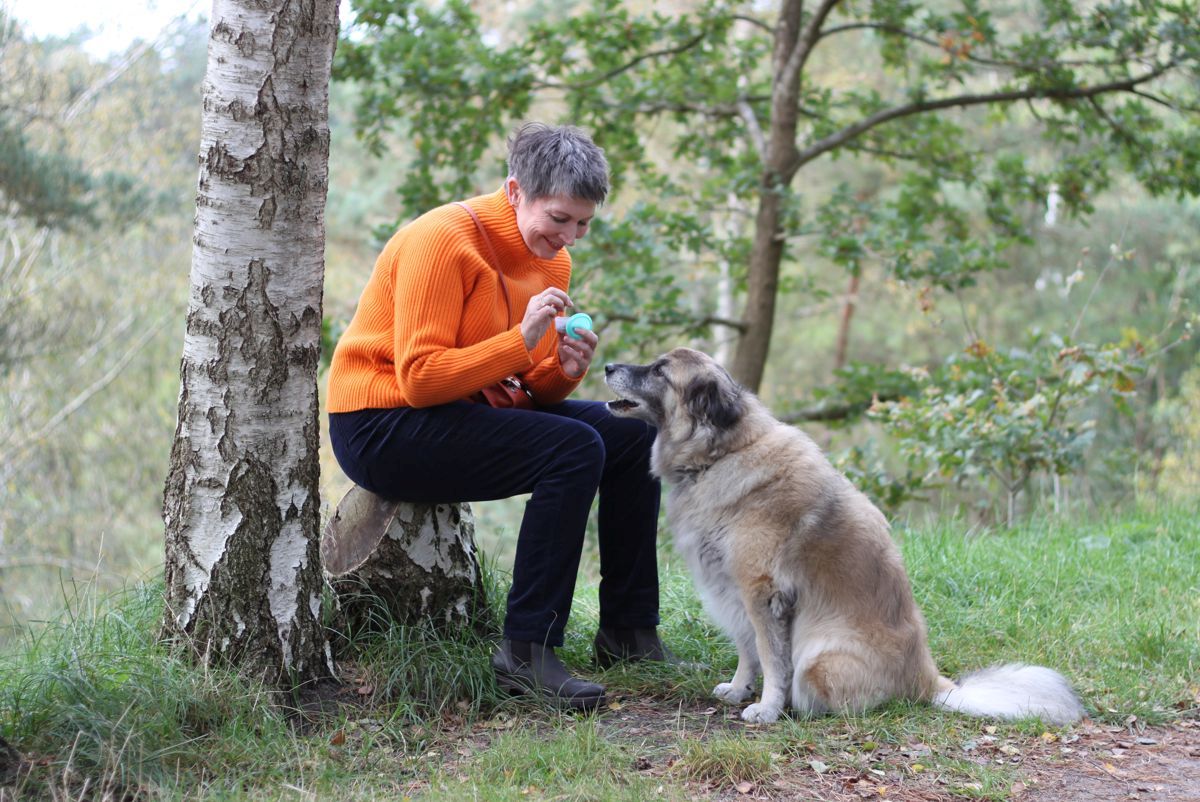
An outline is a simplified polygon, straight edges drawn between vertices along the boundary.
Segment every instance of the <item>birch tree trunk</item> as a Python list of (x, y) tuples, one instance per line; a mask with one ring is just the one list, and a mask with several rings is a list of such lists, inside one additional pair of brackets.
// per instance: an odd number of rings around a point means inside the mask
[(163, 637), (193, 652), (197, 660), (233, 665), (278, 686), (332, 674), (333, 667), (320, 618), (322, 572), (319, 556), (319, 437), (317, 385), (324, 263), (324, 214), (329, 146), (328, 87), (337, 32), (337, 0), (214, 0), (203, 99), (203, 116), (190, 295), (182, 359), (178, 422), (164, 494), (166, 597)]

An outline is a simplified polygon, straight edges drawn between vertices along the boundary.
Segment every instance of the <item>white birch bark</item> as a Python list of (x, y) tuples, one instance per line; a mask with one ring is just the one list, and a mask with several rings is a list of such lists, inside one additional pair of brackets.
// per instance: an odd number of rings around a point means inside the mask
[(342, 499), (326, 527), (321, 546), (323, 562), (338, 603), (338, 630), (345, 633), (362, 634), (382, 626), (428, 621), (448, 632), (470, 627), (483, 635), (496, 624), (489, 610), (474, 539), (474, 518), (469, 504), (422, 504), (388, 501), (356, 486)]
[(189, 304), (182, 360), (178, 422), (165, 489), (166, 595), (163, 636), (192, 648), (199, 659), (233, 665), (273, 682), (295, 682), (332, 674), (333, 667), (320, 619), (318, 411), (317, 385), (324, 263), (324, 214), (329, 146), (328, 86), (337, 32), (337, 0), (214, 0), (203, 101), (203, 119)]

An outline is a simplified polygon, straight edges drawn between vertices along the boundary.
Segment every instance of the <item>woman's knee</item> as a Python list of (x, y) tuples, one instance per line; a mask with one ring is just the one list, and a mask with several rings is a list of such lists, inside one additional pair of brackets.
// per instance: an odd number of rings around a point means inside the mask
[(558, 434), (558, 439), (551, 451), (551, 469), (553, 473), (577, 475), (583, 477), (590, 477), (593, 482), (598, 484), (607, 457), (605, 443), (599, 433), (589, 425), (581, 423), (561, 428), (564, 430)]

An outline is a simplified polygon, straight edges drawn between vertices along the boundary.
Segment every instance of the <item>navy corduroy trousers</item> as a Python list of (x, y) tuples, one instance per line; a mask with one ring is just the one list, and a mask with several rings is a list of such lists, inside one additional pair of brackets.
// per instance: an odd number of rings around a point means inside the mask
[(599, 492), (600, 626), (618, 628), (644, 628), (658, 625), (658, 589), (656, 539), (661, 485), (649, 474), (649, 456), (655, 430), (640, 421), (613, 416), (602, 402), (570, 401), (532, 411), (499, 409), (463, 401), (425, 408), (372, 409), (329, 415), (333, 452), (346, 475), (359, 485), (385, 498), (422, 503), (486, 501), (530, 493), (519, 533), (504, 627), (505, 638), (560, 647), (570, 610), (591, 501)]

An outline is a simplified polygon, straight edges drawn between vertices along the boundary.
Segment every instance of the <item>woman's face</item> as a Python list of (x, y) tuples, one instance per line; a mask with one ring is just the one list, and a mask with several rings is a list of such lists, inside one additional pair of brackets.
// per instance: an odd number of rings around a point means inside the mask
[(596, 204), (588, 200), (558, 195), (531, 200), (524, 196), (515, 178), (510, 177), (506, 185), (507, 194), (516, 211), (517, 225), (528, 248), (537, 258), (552, 260), (563, 247), (569, 246), (585, 235), (594, 214)]

